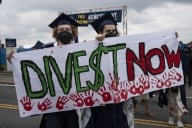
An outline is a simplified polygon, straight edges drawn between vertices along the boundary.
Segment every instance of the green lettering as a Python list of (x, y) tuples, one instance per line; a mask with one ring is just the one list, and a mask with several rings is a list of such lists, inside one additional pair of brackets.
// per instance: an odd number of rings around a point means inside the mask
[(95, 78), (94, 83), (91, 83), (91, 81), (86, 81), (86, 82), (88, 86), (89, 87), (95, 91), (98, 91), (99, 87), (101, 87), (104, 83), (104, 75), (101, 69), (100, 68), (101, 61), (102, 55), (102, 53), (108, 53), (108, 51), (106, 47), (102, 45), (104, 44), (100, 43), (99, 44), (99, 45), (97, 49), (93, 51), (89, 59), (89, 64), (91, 68), (95, 71)]
[(51, 96), (55, 96), (55, 92), (54, 85), (52, 77), (52, 72), (50, 66), (51, 66), (56, 76), (60, 86), (61, 86), (62, 90), (65, 93), (63, 94), (68, 94), (71, 88), (72, 72), (72, 55), (73, 54), (69, 53), (66, 61), (65, 72), (65, 78), (63, 78), (63, 74), (62, 74), (56, 61), (52, 56), (45, 56), (43, 57), (45, 66), (45, 72), (47, 77), (48, 85), (50, 93)]
[(112, 51), (113, 62), (113, 66), (114, 70), (113, 72), (115, 77), (118, 78), (118, 67), (117, 56), (117, 52), (118, 50), (126, 48), (126, 44), (124, 43), (122, 44), (120, 44), (107, 46), (108, 51)]
[(81, 92), (83, 92), (89, 90), (89, 88), (87, 87), (81, 87), (80, 73), (85, 72), (87, 72), (89, 70), (88, 67), (89, 66), (79, 66), (79, 64), (78, 57), (81, 56), (85, 56), (86, 54), (86, 52), (84, 51), (80, 51), (73, 53), (73, 57), (74, 61), (73, 59), (74, 70), (74, 74), (75, 78), (76, 88), (78, 93)]
[[(32, 99), (40, 98), (44, 97), (47, 93), (48, 90), (47, 89), (46, 79), (43, 73), (39, 67), (32, 61), (27, 60), (23, 60), (22, 62), (21, 60), (21, 67), (22, 77), (24, 84), (27, 95), (28, 96)], [(31, 81), (29, 73), (29, 70), (27, 69), (31, 68), (34, 72), (36, 72), (38, 76), (41, 83), (42, 89), (43, 90), (36, 91), (32, 91), (31, 85), (32, 86), (30, 81)]]

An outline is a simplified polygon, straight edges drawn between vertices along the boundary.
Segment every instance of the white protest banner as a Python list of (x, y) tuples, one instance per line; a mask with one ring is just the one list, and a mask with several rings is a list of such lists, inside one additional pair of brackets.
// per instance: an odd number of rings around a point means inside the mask
[(102, 104), (117, 103), (124, 101), (132, 97), (158, 90), (175, 86), (181, 85), (184, 83), (183, 78), (182, 65), (181, 65), (179, 45), (174, 33), (169, 32), (153, 33), (120, 37), (109, 38), (100, 43), (96, 41), (91, 41), (84, 43), (80, 43), (38, 50), (29, 51), (15, 54), (13, 59), (14, 77), (20, 114), (21, 117), (39, 114), (70, 110), (74, 109), (98, 106)]

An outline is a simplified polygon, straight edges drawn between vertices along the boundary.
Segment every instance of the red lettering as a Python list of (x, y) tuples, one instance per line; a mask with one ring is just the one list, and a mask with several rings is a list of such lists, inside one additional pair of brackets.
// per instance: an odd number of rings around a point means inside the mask
[(135, 78), (134, 67), (134, 63), (138, 65), (143, 71), (145, 73), (147, 73), (147, 70), (145, 60), (145, 46), (143, 42), (141, 43), (139, 43), (139, 60), (137, 57), (134, 52), (135, 51), (130, 50), (132, 49), (127, 48), (126, 55), (127, 72), (128, 79), (129, 81), (133, 81)]
[[(135, 79), (135, 68), (134, 66), (135, 64), (138, 65), (143, 72), (143, 74), (147, 74), (149, 73), (153, 75), (156, 75), (161, 73), (164, 72), (165, 68), (165, 58), (167, 62), (167, 64), (169, 69), (173, 67), (179, 67), (180, 65), (180, 51), (179, 47), (176, 53), (173, 50), (170, 52), (166, 44), (161, 46), (162, 50), (157, 48), (156, 48), (149, 50), (145, 55), (145, 46), (144, 42), (140, 42), (142, 43), (139, 43), (139, 59), (134, 52), (134, 51), (129, 48), (127, 48), (126, 53), (127, 74), (127, 76), (129, 81), (134, 81)], [(155, 56), (159, 58), (159, 65), (155, 65), (157, 66), (155, 68), (153, 64), (152, 66), (152, 60)]]
[[(163, 52), (159, 49), (156, 48), (151, 50), (146, 54), (146, 63), (148, 72), (149, 72), (153, 75), (159, 74), (163, 72), (165, 69), (165, 63), (164, 56)], [(153, 56), (158, 56), (159, 60), (159, 66), (155, 69), (152, 65), (151, 58), (155, 57)]]
[(180, 48), (178, 48), (176, 55), (175, 52), (172, 50), (170, 54), (168, 47), (165, 45), (162, 46), (163, 51), (164, 51), (168, 66), (169, 69), (173, 67), (179, 67), (180, 65), (180, 58), (181, 60), (180, 55)]

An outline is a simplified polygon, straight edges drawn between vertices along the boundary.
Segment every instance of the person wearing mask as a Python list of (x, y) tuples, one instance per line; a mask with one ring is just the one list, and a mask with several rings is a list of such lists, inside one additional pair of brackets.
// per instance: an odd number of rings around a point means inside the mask
[[(57, 112), (43, 114), (42, 117), (39, 128), (93, 128), (91, 124), (89, 120), (90, 120), (91, 112), (89, 108), (85, 108), (83, 109), (71, 110), (67, 111)], [(77, 32), (77, 27), (79, 24), (64, 13), (62, 13), (48, 26), (51, 27), (53, 29), (52, 36), (55, 40), (57, 42), (57, 46), (61, 46), (68, 45), (73, 43), (77, 43), (78, 37)], [(14, 56), (15, 51), (11, 51), (13, 52), (10, 52), (7, 58), (9, 63), (13, 64), (11, 60)]]
[[(91, 112), (92, 116), (91, 117), (93, 121), (94, 127), (95, 128), (134, 128), (134, 123), (133, 108), (132, 99), (129, 99), (129, 100), (116, 104), (107, 104), (103, 106), (100, 106), (91, 108)], [(117, 29), (117, 24), (115, 20), (111, 14), (110, 13), (106, 13), (106, 14), (91, 23), (91, 24), (94, 29), (98, 34), (96, 37), (97, 40), (100, 41), (104, 40), (104, 38), (115, 37), (119, 36), (119, 33)], [(117, 81), (116, 81), (118, 84), (117, 76), (115, 73), (114, 75)]]
[(53, 22), (49, 24), (49, 28), (50, 27), (53, 29), (52, 36), (55, 40), (57, 43), (57, 45), (64, 45), (73, 43), (77, 43), (77, 40), (75, 40), (78, 36), (78, 30), (77, 26), (79, 25), (76, 21), (70, 18), (70, 17), (63, 13), (61, 13)]
[[(41, 121), (40, 128), (85, 128), (88, 121), (89, 117), (84, 120), (82, 114), (86, 115), (86, 111), (84, 110), (90, 110), (88, 109), (80, 109), (76, 110), (73, 110), (58, 112), (44, 114)], [(52, 35), (53, 37), (56, 41), (58, 46), (62, 46), (67, 45), (74, 43), (77, 43), (78, 31), (77, 30), (78, 23), (65, 14), (63, 13), (61, 13), (53, 22), (49, 24), (49, 28), (50, 26), (53, 30)], [(89, 111), (88, 113), (90, 113)]]

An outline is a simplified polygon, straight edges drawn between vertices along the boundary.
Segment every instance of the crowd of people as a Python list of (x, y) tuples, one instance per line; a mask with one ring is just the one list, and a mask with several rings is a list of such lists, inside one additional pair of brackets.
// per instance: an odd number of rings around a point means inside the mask
[[(136, 106), (138, 101), (137, 96), (126, 101), (116, 104), (109, 104), (96, 107), (79, 109), (75, 110), (50, 113), (44, 114), (41, 121), (40, 128), (101, 128), (134, 128), (134, 112), (137, 112), (137, 108)], [(187, 45), (180, 42), (180, 46), (181, 52), (183, 69), (185, 78), (185, 84), (178, 87), (171, 88), (160, 90), (156, 92), (149, 93), (139, 96), (145, 108), (145, 112), (147, 116), (155, 116), (150, 109), (150, 97), (154, 94), (158, 96), (158, 103), (161, 108), (165, 104), (168, 108), (169, 117), (168, 120), (168, 124), (173, 125), (174, 123), (174, 118), (177, 118), (177, 127), (184, 127), (182, 120), (182, 116), (189, 113), (187, 109), (185, 86), (187, 83), (190, 87), (192, 84), (191, 75), (192, 71), (189, 70), (192, 65), (192, 61), (191, 57), (192, 53), (190, 50), (191, 43)], [(57, 46), (63, 46), (68, 45), (73, 43), (77, 43), (78, 35), (78, 23), (62, 12), (54, 21), (49, 24), (53, 31), (52, 35), (56, 42)], [(97, 33), (96, 40), (101, 41), (105, 38), (121, 36), (118, 31), (117, 24), (115, 20), (110, 13), (106, 13), (106, 14), (91, 23), (92, 27)], [(118, 76), (114, 73), (115, 78), (115, 82), (118, 83)], [(13, 53), (10, 53), (8, 58), (10, 62)], [(175, 34), (178, 36), (178, 33)]]

